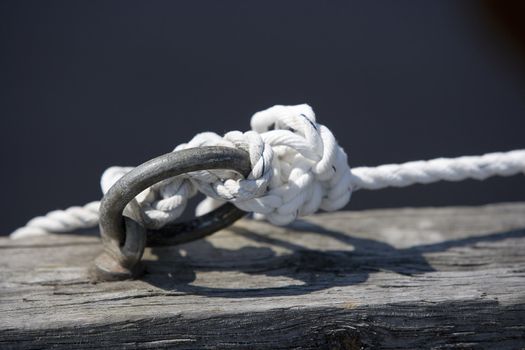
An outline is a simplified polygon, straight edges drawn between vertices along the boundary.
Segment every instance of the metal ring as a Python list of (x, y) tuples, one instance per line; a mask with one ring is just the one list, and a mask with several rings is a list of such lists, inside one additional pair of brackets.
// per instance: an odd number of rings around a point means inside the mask
[[(233, 170), (245, 176), (249, 175), (251, 168), (249, 154), (245, 151), (234, 148), (214, 146), (188, 149), (166, 154), (153, 159), (138, 166), (118, 180), (109, 190), (101, 201), (99, 223), (101, 236), (104, 244), (105, 254), (96, 259), (95, 280), (110, 280), (134, 277), (138, 274), (137, 266), (142, 256), (146, 244), (150, 246), (179, 244), (201, 238), (228, 226), (247, 213), (228, 203), (207, 214), (184, 223), (172, 224), (158, 230), (147, 230), (135, 220), (142, 221), (138, 205), (134, 199), (139, 193), (158, 182), (175, 176), (194, 171), (213, 169), (224, 169)], [(134, 219), (122, 216), (125, 208)]]

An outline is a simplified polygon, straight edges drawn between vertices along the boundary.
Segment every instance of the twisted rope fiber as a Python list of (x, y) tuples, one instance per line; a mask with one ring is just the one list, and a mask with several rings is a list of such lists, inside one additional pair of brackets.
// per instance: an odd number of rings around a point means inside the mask
[[(254, 213), (255, 218), (267, 220), (276, 225), (286, 225), (298, 217), (312, 214), (319, 210), (334, 211), (344, 207), (350, 199), (352, 192), (361, 189), (375, 190), (390, 187), (403, 187), (418, 183), (425, 184), (443, 180), (460, 181), (469, 178), (480, 180), (493, 176), (511, 176), (525, 171), (525, 150), (518, 150), (502, 153), (491, 153), (480, 156), (466, 156), (455, 158), (446, 158), (350, 169), (347, 162), (347, 155), (337, 142), (329, 129), (316, 122), (315, 115), (310, 106), (305, 104), (294, 106), (275, 106), (255, 114), (251, 120), (251, 130), (246, 132), (232, 131), (222, 137), (214, 133), (207, 132), (196, 135), (190, 142), (176, 146), (175, 151), (194, 147), (211, 146), (237, 147), (249, 153), (252, 169), (246, 180), (233, 171), (218, 170), (194, 172), (169, 179), (154, 185), (136, 196), (144, 214), (148, 219), (148, 228), (159, 228), (176, 219), (182, 214), (189, 199), (199, 192), (203, 193), (208, 197), (197, 206), (197, 216), (212, 210), (225, 202), (230, 202), (245, 211)], [(12, 239), (55, 232), (68, 232), (97, 225), (99, 202), (95, 201), (80, 207), (76, 206), (63, 210), (55, 210), (45, 215), (31, 219), (28, 223), (11, 234)], [(111, 167), (102, 174), (101, 186), (104, 193), (121, 177), (134, 168), (130, 167)]]

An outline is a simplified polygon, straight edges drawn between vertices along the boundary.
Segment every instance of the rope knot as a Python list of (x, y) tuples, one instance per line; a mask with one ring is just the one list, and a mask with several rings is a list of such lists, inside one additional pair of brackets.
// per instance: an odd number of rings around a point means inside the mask
[[(187, 201), (199, 191), (209, 197), (197, 207), (198, 215), (210, 211), (227, 200), (243, 210), (255, 213), (256, 217), (266, 219), (275, 224), (283, 225), (295, 220), (297, 216), (309, 215), (320, 209), (329, 210), (339, 209), (347, 203), (351, 195), (350, 174), (346, 154), (338, 145), (333, 135), (328, 128), (316, 122), (315, 114), (310, 106), (303, 104), (295, 106), (286, 106), (278, 105), (254, 114), (251, 120), (252, 130), (245, 132), (235, 131), (229, 132), (222, 137), (214, 133), (208, 132), (198, 134), (187, 143), (176, 146), (175, 151), (190, 148), (208, 146), (220, 146), (240, 148), (248, 152), (251, 160), (252, 172), (245, 178), (232, 171), (223, 171), (219, 170), (194, 172), (158, 183), (142, 193), (137, 198), (145, 215), (149, 219), (147, 225), (152, 228), (158, 228), (174, 220), (181, 215), (187, 205)], [(107, 170), (102, 177), (102, 185), (104, 192), (124, 174), (132, 169), (114, 167)]]
[(346, 154), (338, 145), (330, 130), (316, 121), (315, 114), (310, 106), (303, 104), (295, 106), (275, 106), (255, 114), (251, 120), (252, 129), (260, 134), (263, 140), (272, 147), (275, 155), (272, 165), (273, 177), (264, 195), (236, 205), (241, 209), (254, 212), (258, 218), (266, 219), (275, 224), (281, 225), (290, 223), (298, 216), (309, 215), (320, 209), (335, 210), (340, 208), (346, 204), (350, 198), (351, 191), (350, 180), (350, 169), (346, 161)]

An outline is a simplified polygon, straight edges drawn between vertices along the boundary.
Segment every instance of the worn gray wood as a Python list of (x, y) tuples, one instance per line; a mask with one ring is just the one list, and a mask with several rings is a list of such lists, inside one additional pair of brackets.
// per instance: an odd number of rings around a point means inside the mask
[(142, 280), (90, 284), (87, 277), (88, 264), (102, 250), (96, 235), (63, 235), (15, 241), (0, 238), (0, 348), (185, 348), (330, 348), (334, 349), (385, 348), (481, 348), (514, 349), (525, 348), (525, 202), (469, 208), (410, 209), (343, 212), (313, 216), (286, 228), (245, 220), (207, 239), (176, 247), (151, 249), (146, 251), (147, 273)]

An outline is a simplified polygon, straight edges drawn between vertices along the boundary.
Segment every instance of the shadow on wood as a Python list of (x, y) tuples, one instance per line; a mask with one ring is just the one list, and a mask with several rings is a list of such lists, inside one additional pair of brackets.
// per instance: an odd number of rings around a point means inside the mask
[[(193, 285), (199, 268), (183, 257), (178, 249), (168, 248), (152, 248), (152, 254), (158, 256), (158, 261), (150, 261), (147, 266), (155, 278), (148, 278), (147, 273), (144, 280), (159, 288), (199, 295), (228, 297), (232, 298), (280, 296), (308, 294), (314, 291), (339, 286), (348, 286), (365, 282), (371, 273), (381, 271), (389, 271), (404, 275), (422, 274), (427, 272), (436, 271), (426, 260), (423, 253), (442, 252), (455, 247), (467, 247), (483, 242), (495, 242), (509, 238), (525, 238), (525, 228), (479, 236), (450, 240), (439, 243), (415, 246), (409, 248), (399, 249), (380, 241), (349, 236), (341, 232), (327, 230), (321, 226), (306, 222), (287, 226), (288, 231), (301, 234), (297, 227), (339, 240), (342, 246), (353, 250), (342, 250), (320, 251), (276, 238), (270, 238), (243, 227), (232, 227), (230, 231), (247, 239), (285, 248), (294, 252), (280, 257), (267, 247), (244, 247), (236, 249), (217, 248), (208, 241), (202, 240), (193, 244), (184, 250), (186, 256), (198, 256), (215, 249), (214, 255), (219, 259), (208, 259), (206, 266), (201, 266), (201, 270), (221, 272), (235, 271), (251, 275), (262, 275), (272, 277), (280, 276), (289, 278), (301, 283), (279, 287), (243, 288), (227, 288), (201, 287)], [(176, 259), (176, 264), (165, 264)], [(259, 257), (257, 262), (252, 261), (253, 257)], [(248, 257), (250, 264), (245, 264)]]

